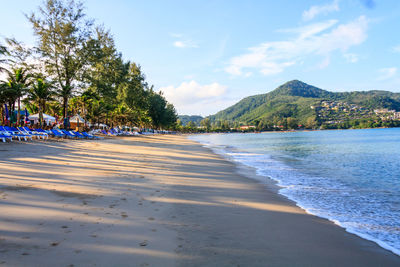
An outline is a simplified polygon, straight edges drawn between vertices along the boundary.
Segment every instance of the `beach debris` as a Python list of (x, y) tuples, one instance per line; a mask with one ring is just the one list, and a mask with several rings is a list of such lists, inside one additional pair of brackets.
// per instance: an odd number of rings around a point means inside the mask
[(148, 243), (147, 242), (149, 241), (145, 240), (142, 242), (138, 244), (141, 246), (147, 246)]

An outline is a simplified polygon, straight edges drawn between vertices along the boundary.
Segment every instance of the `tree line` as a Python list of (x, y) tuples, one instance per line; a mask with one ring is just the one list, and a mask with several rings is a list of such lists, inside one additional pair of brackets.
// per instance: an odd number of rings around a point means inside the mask
[(95, 25), (94, 21), (85, 15), (83, 3), (72, 0), (46, 0), (38, 11), (25, 15), (32, 26), (37, 42), (34, 47), (28, 47), (14, 39), (6, 39), (4, 44), (0, 46), (0, 71), (5, 73), (6, 78), (0, 81), (0, 103), (3, 115), (6, 103), (12, 116), (17, 109), (17, 116), (13, 122), (17, 125), (21, 124), (21, 104), (22, 102), (30, 113), (39, 113), (39, 123), (43, 126), (43, 113), (62, 118), (67, 125), (69, 116), (78, 114), (91, 123), (104, 123), (111, 126), (116, 125), (124, 125), (154, 128), (159, 129), (170, 129), (176, 126), (177, 114), (173, 105), (167, 102), (161, 92), (156, 92), (153, 86), (146, 81), (146, 77), (138, 63), (124, 60), (121, 53), (117, 50), (112, 34), (101, 25)]

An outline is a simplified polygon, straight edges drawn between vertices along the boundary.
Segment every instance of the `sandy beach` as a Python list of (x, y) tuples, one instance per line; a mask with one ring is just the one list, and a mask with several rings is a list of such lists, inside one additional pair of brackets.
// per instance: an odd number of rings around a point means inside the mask
[(400, 257), (380, 247), (374, 243), (360, 238), (326, 220), (307, 214), (293, 203), (277, 193), (276, 185), (265, 186), (250, 178), (255, 173), (240, 168), (183, 136), (159, 136), (149, 136), (112, 138), (98, 141), (76, 140), (17, 142), (0, 144), (0, 266), (342, 266), (400, 266)]

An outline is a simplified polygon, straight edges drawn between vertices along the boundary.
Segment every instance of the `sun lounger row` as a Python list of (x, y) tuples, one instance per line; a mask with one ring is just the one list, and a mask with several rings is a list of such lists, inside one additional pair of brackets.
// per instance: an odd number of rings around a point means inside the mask
[(82, 138), (89, 139), (96, 139), (100, 138), (96, 136), (85, 132), (69, 131), (62, 129), (54, 129), (50, 130), (49, 134), (55, 137), (66, 138), (77, 138), (84, 139)]
[(18, 129), (14, 127), (4, 126), (0, 126), (0, 133), (2, 141), (5, 142), (8, 140), (12, 141), (13, 138), (18, 138), (16, 139), (20, 140), (22, 139), (26, 141), (30, 139), (31, 141), (32, 139), (32, 135), (25, 131), (21, 131)]
[(0, 140), (4, 142), (13, 140), (13, 138), (17, 138), (19, 141), (24, 140), (26, 141), (31, 140), (35, 137), (38, 139), (44, 139), (42, 140), (48, 139), (49, 136), (64, 138), (96, 139), (100, 137), (84, 132), (71, 131), (56, 129), (46, 131), (42, 129), (30, 129), (27, 127), (18, 127), (0, 126)]
[(123, 131), (117, 128), (111, 128), (111, 129), (107, 131), (106, 130), (102, 130), (99, 132), (105, 135), (112, 136), (124, 136), (139, 135), (139, 132)]

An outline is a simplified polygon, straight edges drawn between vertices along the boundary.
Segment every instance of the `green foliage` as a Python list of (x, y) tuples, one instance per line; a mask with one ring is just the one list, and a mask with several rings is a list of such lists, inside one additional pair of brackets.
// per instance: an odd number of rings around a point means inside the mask
[[(63, 118), (71, 114), (79, 114), (86, 120), (92, 123), (105, 123), (111, 126), (115, 124), (166, 129), (172, 129), (176, 128), (177, 115), (174, 106), (166, 101), (162, 93), (156, 93), (151, 85), (149, 86), (139, 64), (130, 61), (126, 62), (122, 59), (122, 55), (117, 51), (113, 37), (110, 32), (101, 27), (94, 27), (93, 22), (85, 17), (83, 4), (71, 0), (46, 0), (38, 13), (32, 13), (28, 18), (33, 27), (34, 33), (38, 39), (37, 47), (30, 50), (38, 52), (40, 64), (34, 68), (27, 63), (33, 54), (18, 42), (12, 39), (6, 39), (11, 50), (6, 52), (5, 47), (0, 46), (0, 61), (4, 63), (3, 57), (7, 54), (7, 62), (12, 63), (11, 67), (7, 69), (8, 75), (7, 81), (0, 82), (0, 104), (8, 103), (12, 112), (17, 100), (24, 98), (25, 106), (31, 111), (39, 112), (40, 121), (42, 122), (42, 113), (48, 113), (57, 117), (62, 114)], [(31, 78), (35, 78), (32, 85)]]
[(178, 117), (182, 125), (185, 126), (191, 121), (196, 125), (199, 126), (201, 121), (204, 119), (202, 116), (194, 115), (179, 115)]
[(17, 101), (18, 108), (17, 117), (17, 123), (19, 126), (20, 118), (20, 103), (21, 98), (25, 95), (28, 90), (28, 86), (31, 84), (31, 80), (32, 76), (27, 69), (23, 68), (13, 68), (10, 70), (6, 70), (7, 74), (8, 75), (6, 79), (4, 91), (4, 95), (6, 96), (9, 103), (10, 110), (13, 111), (15, 110), (15, 102)]
[(34, 30), (34, 34), (38, 37), (38, 45), (37, 49), (46, 68), (46, 72), (58, 83), (58, 92), (63, 100), (63, 116), (67, 117), (68, 100), (72, 95), (76, 85), (80, 80), (81, 75), (88, 63), (89, 58), (92, 52), (88, 43), (91, 37), (91, 33), (93, 22), (85, 19), (85, 15), (83, 11), (83, 5), (72, 0), (65, 2), (61, 0), (48, 0), (44, 3), (44, 7), (39, 7), (39, 14), (33, 12), (28, 18), (32, 25)]
[(29, 100), (25, 102), (31, 103), (35, 103), (38, 107), (39, 117), (39, 125), (42, 126), (43, 124), (43, 112), (46, 108), (46, 103), (49, 101), (55, 100), (54, 99), (55, 94), (53, 90), (53, 85), (49, 82), (48, 82), (41, 78), (37, 78), (35, 82), (33, 83), (28, 92), (27, 100)]
[(172, 127), (176, 123), (177, 119), (177, 115), (174, 107), (165, 100), (161, 93), (156, 93), (151, 90), (149, 93), (149, 107), (148, 112), (154, 126), (157, 129), (165, 127), (165, 128)]

